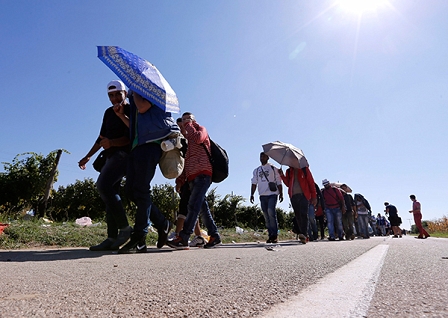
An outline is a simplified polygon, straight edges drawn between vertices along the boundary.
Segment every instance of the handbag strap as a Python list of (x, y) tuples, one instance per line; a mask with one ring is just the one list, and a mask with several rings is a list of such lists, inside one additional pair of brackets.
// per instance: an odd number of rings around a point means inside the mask
[[(267, 175), (266, 175), (264, 170), (263, 169), (261, 165), (260, 167), (268, 183), (269, 182), (270, 182), (268, 179)], [(273, 182), (277, 181), (275, 179), (275, 171), (273, 166), (271, 166), (272, 169), (274, 173), (274, 180)]]

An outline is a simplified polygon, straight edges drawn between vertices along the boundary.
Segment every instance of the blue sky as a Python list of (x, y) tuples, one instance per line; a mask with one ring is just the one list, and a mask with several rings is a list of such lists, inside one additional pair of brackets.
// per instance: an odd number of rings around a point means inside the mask
[[(335, 1), (198, 0), (194, 1), (47, 1), (0, 1), (0, 37), (1, 41), (0, 82), (3, 91), (0, 133), (0, 162), (11, 162), (16, 154), (27, 152), (47, 153), (60, 148), (68, 150), (61, 158), (57, 186), (70, 184), (88, 177), (96, 179), (97, 174), (90, 165), (84, 172), (76, 164), (88, 151), (98, 135), (104, 110), (109, 106), (105, 85), (116, 77), (97, 57), (96, 45), (117, 45), (146, 59), (156, 65), (177, 93), (182, 111), (194, 112), (199, 123), (207, 127), (211, 137), (228, 151), (230, 158), (230, 177), (221, 184), (213, 185), (222, 196), (233, 192), (248, 199), (253, 168), (257, 167), (262, 144), (277, 140), (293, 144), (303, 150), (318, 185), (324, 179), (345, 182), (356, 192), (364, 194), (376, 213), (384, 211), (383, 201), (397, 205), (407, 228), (411, 203), (408, 195), (414, 193), (422, 203), (423, 219), (439, 218), (447, 214), (445, 205), (447, 172), (445, 166), (448, 142), (445, 125), (448, 120), (447, 102), (448, 72), (447, 1), (378, 0), (376, 5), (360, 12)], [(155, 184), (168, 183), (159, 172), (154, 180)], [(288, 210), (289, 198), (279, 206)]]

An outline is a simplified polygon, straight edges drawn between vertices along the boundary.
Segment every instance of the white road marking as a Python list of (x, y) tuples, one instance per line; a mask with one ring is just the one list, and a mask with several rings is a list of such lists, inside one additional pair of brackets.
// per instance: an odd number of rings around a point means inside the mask
[(286, 302), (273, 307), (261, 317), (267, 318), (304, 317), (310, 318), (317, 317), (336, 317), (340, 318), (344, 317), (365, 317), (375, 290), (375, 286), (385, 258), (389, 246), (380, 244), (351, 262), (332, 273), (324, 277), (317, 283), (307, 288), (297, 295), (291, 298)]

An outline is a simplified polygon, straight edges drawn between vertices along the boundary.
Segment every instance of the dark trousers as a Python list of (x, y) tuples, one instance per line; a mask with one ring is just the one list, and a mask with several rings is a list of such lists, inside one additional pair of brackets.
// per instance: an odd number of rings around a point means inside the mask
[(316, 221), (318, 224), (320, 232), (320, 236), (322, 240), (325, 236), (324, 232), (325, 230), (324, 215), (320, 215), (322, 216), (315, 216)]
[(303, 194), (296, 194), (291, 197), (291, 204), (293, 208), (297, 222), (298, 226), (298, 234), (302, 234), (306, 236), (307, 236), (308, 220), (308, 214), (309, 202)]
[(350, 211), (347, 210), (342, 216), (343, 230), (344, 228), (345, 236), (346, 238), (350, 238), (354, 233), (353, 230), (354, 220), (353, 213), (350, 209)]
[(100, 195), (106, 206), (106, 218), (108, 237), (111, 238), (116, 238), (118, 234), (118, 230), (126, 227), (129, 225), (125, 211), (123, 207), (121, 198), (119, 194), (121, 180), (125, 176), (128, 154), (123, 151), (117, 151), (107, 158), (106, 162), (102, 169), (97, 181), (96, 186)]

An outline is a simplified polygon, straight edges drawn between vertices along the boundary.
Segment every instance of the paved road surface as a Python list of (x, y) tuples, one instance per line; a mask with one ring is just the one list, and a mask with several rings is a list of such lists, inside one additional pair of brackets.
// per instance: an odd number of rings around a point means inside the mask
[(241, 244), (225, 245), (211, 250), (195, 249), (188, 251), (173, 251), (167, 247), (144, 254), (120, 255), (103, 252), (90, 252), (85, 249), (60, 249), (0, 251), (0, 317), (210, 317), (406, 317), (448, 317), (448, 258), (448, 239), (430, 238), (422, 241), (406, 235), (401, 239), (374, 237), (370, 239), (339, 242), (321, 241), (300, 245), (295, 242), (283, 242), (273, 250), (267, 250), (263, 244)]

